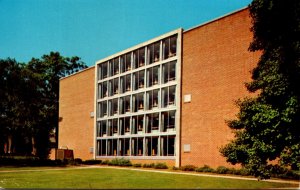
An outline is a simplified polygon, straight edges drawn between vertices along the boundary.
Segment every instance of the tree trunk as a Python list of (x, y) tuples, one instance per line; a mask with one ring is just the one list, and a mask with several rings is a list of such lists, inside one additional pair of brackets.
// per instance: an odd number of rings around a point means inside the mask
[(34, 155), (36, 155), (36, 150), (35, 141), (34, 137), (31, 138), (32, 144), (32, 150), (31, 154)]
[(7, 138), (7, 153), (10, 154), (12, 153), (11, 149), (12, 145), (12, 137), (10, 134)]

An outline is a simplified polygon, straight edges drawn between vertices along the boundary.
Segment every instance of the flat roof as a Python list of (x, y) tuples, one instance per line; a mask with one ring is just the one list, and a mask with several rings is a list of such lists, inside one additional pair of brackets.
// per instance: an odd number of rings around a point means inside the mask
[(58, 80), (62, 80), (69, 77), (79, 74), (85, 71), (95, 67), (95, 65), (89, 67), (74, 73), (64, 77), (63, 77)]
[(67, 76), (60, 78), (60, 80), (70, 77), (85, 71), (89, 69), (94, 68), (97, 63), (103, 62), (112, 58), (118, 55), (120, 55), (128, 52), (139, 48), (140, 47), (144, 46), (156, 41), (157, 40), (166, 36), (170, 35), (170, 34), (178, 32), (179, 30), (183, 30), (183, 33), (185, 33), (204, 26), (219, 20), (224, 18), (242, 11), (248, 9), (248, 7), (244, 7), (240, 9), (239, 9), (221, 16), (209, 21), (203, 23), (199, 25), (193, 27), (189, 29), (185, 30), (181, 28), (179, 28), (177, 29), (161, 35), (146, 41), (138, 44), (129, 48), (127, 48), (119, 52), (115, 53), (100, 60), (97, 60), (94, 65), (82, 70)]
[(234, 11), (221, 16), (216, 18), (203, 23), (199, 25), (197, 25), (189, 29), (183, 31), (183, 33), (185, 33), (198, 28), (214, 22), (227, 17), (242, 11), (248, 9), (248, 7), (244, 7), (240, 9)]

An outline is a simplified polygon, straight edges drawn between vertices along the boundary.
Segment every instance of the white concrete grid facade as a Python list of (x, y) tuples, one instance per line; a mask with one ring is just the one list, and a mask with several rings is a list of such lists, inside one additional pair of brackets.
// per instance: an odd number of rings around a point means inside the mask
[(125, 157), (135, 159), (176, 159), (176, 165), (179, 165), (180, 141), (180, 123), (181, 63), (182, 29), (178, 29), (126, 50), (97, 62), (95, 72), (96, 79), (95, 108), (96, 112), (95, 119), (95, 158), (106, 158)]

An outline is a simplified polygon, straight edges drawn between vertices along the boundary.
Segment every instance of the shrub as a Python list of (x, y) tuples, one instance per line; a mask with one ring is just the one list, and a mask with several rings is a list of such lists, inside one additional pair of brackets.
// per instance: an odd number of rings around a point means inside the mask
[(83, 163), (82, 159), (78, 158), (75, 158), (74, 160), (74, 164), (77, 165), (79, 165)]
[(180, 168), (175, 166), (174, 167), (173, 165), (172, 170), (180, 170)]
[(221, 174), (226, 174), (227, 173), (229, 169), (223, 166), (219, 166), (216, 170), (216, 173)]
[(0, 157), (0, 166), (15, 166), (24, 167), (29, 166), (33, 167), (42, 166), (65, 166), (69, 163), (67, 161), (55, 160), (45, 159), (41, 159), (37, 157), (29, 156), (31, 157), (25, 156), (4, 156)]
[(154, 168), (155, 166), (155, 164), (153, 163), (149, 164), (143, 164), (143, 168)]
[(279, 165), (271, 165), (270, 167), (269, 165), (269, 169), (272, 177), (278, 178), (289, 179), (295, 179), (299, 180), (300, 175), (298, 171), (298, 174), (297, 171), (290, 170), (286, 168)]
[(86, 160), (82, 162), (82, 164), (89, 165), (95, 165), (100, 164), (103, 162), (100, 160)]
[(277, 175), (276, 177), (282, 178), (285, 179), (292, 179), (299, 180), (300, 178), (299, 170), (298, 172), (296, 171), (291, 170), (287, 170), (285, 173)]
[(186, 165), (179, 168), (183, 171), (195, 171), (196, 167), (193, 165)]
[(109, 165), (107, 164), (111, 161), (107, 160), (103, 160), (105, 161), (101, 162), (101, 165)]
[(240, 175), (244, 176), (248, 176), (251, 175), (249, 170), (245, 168), (241, 168), (239, 171)]
[(156, 169), (168, 169), (168, 165), (167, 167), (166, 163), (156, 163), (154, 167)]
[(196, 169), (195, 171), (198, 172), (205, 172), (210, 173), (214, 172), (214, 169), (210, 168), (211, 167), (207, 165), (203, 165), (205, 166)]
[(227, 172), (225, 173), (230, 174), (234, 174), (237, 175), (235, 174), (240, 172), (236, 172), (238, 171), (234, 168), (228, 168)]
[(134, 167), (142, 167), (142, 164), (138, 163), (131, 165)]
[(132, 166), (132, 164), (130, 160), (128, 159), (120, 158), (122, 159), (115, 158), (117, 159), (114, 159), (109, 162), (108, 161), (108, 165), (119, 166)]

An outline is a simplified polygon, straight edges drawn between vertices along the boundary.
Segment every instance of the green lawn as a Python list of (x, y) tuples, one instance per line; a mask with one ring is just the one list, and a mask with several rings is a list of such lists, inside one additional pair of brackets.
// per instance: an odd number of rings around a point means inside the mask
[[(61, 170), (30, 171), (14, 172), (4, 172), (4, 168), (0, 174), (0, 187), (5, 188), (118, 188), (122, 189), (127, 188), (205, 188), (273, 188), (294, 187), (298, 187), (296, 185), (258, 181), (238, 180), (230, 179), (207, 177), (181, 175), (147, 172), (128, 170), (122, 170), (110, 168), (100, 168), (78, 169), (65, 169), (61, 168)], [(20, 170), (24, 168), (17, 168)]]

